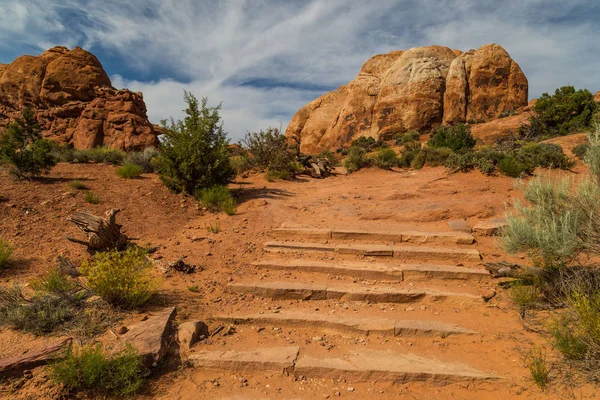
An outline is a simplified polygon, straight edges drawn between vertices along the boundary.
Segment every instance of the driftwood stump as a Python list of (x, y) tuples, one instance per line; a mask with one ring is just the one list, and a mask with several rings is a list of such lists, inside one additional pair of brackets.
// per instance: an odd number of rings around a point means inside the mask
[(77, 212), (66, 220), (72, 222), (87, 236), (88, 240), (86, 241), (70, 237), (66, 237), (70, 241), (87, 246), (89, 250), (123, 249), (126, 245), (128, 241), (127, 236), (120, 231), (122, 226), (116, 223), (116, 215), (121, 209), (112, 209), (106, 212), (104, 219), (84, 211)]

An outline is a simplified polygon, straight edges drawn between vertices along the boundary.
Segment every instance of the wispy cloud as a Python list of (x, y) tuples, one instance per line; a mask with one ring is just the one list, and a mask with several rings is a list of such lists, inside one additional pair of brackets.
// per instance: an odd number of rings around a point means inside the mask
[(236, 140), (246, 131), (273, 125), (286, 124), (298, 108), (321, 93), (350, 81), (366, 60), (374, 54), (422, 45), (439, 44), (466, 50), (491, 42), (501, 43), (522, 66), (530, 81), (530, 92), (533, 97), (567, 83), (596, 90), (600, 88), (600, 55), (594, 48), (600, 29), (596, 22), (600, 16), (600, 8), (596, 1), (528, 0), (516, 1), (418, 0), (368, 2), (356, 0), (304, 0), (300, 1), (250, 0), (195, 1), (191, 0), (132, 0), (128, 1), (62, 0), (0, 0), (0, 54), (14, 54), (17, 47), (36, 47), (41, 50), (54, 44), (79, 45), (124, 65), (106, 65), (114, 74), (113, 85), (143, 91), (151, 121), (181, 115), (183, 88), (189, 89), (199, 96), (208, 96), (211, 102), (222, 102), (226, 128)]

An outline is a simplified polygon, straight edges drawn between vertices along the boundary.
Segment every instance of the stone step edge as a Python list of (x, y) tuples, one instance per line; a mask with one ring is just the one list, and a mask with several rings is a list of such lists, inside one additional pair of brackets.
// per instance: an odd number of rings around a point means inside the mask
[(319, 240), (376, 240), (403, 243), (441, 243), (445, 242), (449, 243), (469, 245), (473, 244), (475, 240), (473, 235), (465, 233), (448, 231), (438, 232), (433, 232), (413, 230), (391, 231), (366, 231), (346, 229), (334, 229), (291, 227), (273, 228), (271, 231), (275, 236), (287, 238), (299, 236)]
[(398, 279), (403, 281), (409, 278), (412, 279), (420, 277), (431, 277), (441, 279), (474, 280), (490, 280), (491, 276), (488, 270), (465, 267), (446, 265), (392, 264), (362, 262), (328, 262), (309, 260), (303, 260), (299, 259), (289, 260), (281, 259), (283, 260), (272, 260), (254, 261), (250, 265), (260, 268), (269, 268), (281, 270), (296, 269), (312, 272), (339, 274), (343, 274), (371, 279)]
[(226, 371), (231, 374), (250, 373), (257, 371), (279, 371), (286, 375), (292, 374), (297, 377), (301, 375), (308, 378), (327, 379), (344, 379), (356, 382), (366, 382), (377, 380), (406, 383), (416, 381), (442, 385), (459, 382), (469, 382), (494, 380), (500, 377), (483, 373), (460, 363), (449, 363), (418, 356), (411, 353), (401, 354), (390, 351), (364, 350), (360, 352), (347, 354), (344, 358), (319, 358), (308, 355), (300, 355), (300, 348), (296, 345), (240, 351), (206, 350), (190, 355), (188, 363), (191, 367)]
[(349, 255), (383, 256), (392, 257), (416, 257), (439, 258), (469, 261), (481, 261), (481, 255), (477, 249), (468, 249), (442, 248), (422, 246), (396, 246), (365, 244), (328, 244), (297, 242), (290, 242), (270, 241), (265, 243), (263, 247), (265, 251), (303, 251), (332, 252)]
[(292, 326), (301, 326), (316, 329), (322, 328), (334, 331), (354, 334), (361, 333), (367, 336), (372, 333), (388, 336), (401, 337), (423, 337), (446, 336), (454, 334), (473, 335), (479, 333), (456, 325), (437, 321), (378, 318), (356, 318), (340, 316), (323, 315), (314, 313), (286, 312), (280, 312), (271, 314), (260, 314), (218, 315), (213, 318), (225, 323), (240, 324), (278, 324)]
[(419, 301), (426, 297), (434, 300), (451, 299), (483, 300), (483, 296), (466, 293), (441, 291), (433, 289), (412, 290), (401, 290), (393, 288), (368, 288), (360, 286), (345, 285), (335, 286), (328, 286), (320, 284), (305, 284), (294, 282), (271, 281), (267, 282), (229, 283), (226, 288), (234, 292), (252, 294), (260, 297), (287, 300), (331, 300), (354, 301), (370, 301), (376, 303), (411, 303)]

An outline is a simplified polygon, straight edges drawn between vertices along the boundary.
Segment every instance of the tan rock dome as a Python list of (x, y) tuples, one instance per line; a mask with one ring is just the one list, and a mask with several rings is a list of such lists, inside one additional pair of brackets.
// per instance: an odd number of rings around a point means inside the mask
[(440, 46), (422, 47), (375, 56), (365, 63), (356, 79), (335, 91), (327, 93), (301, 108), (290, 121), (285, 135), (302, 137), (301, 151), (310, 153), (337, 148), (361, 136), (380, 138), (390, 138), (393, 134), (413, 130), (426, 131), (437, 125), (465, 122), (471, 120), (486, 121), (497, 118), (504, 112), (518, 109), (527, 105), (528, 95), (528, 82), (520, 67), (500, 45), (488, 44), (476, 50), (464, 52)]

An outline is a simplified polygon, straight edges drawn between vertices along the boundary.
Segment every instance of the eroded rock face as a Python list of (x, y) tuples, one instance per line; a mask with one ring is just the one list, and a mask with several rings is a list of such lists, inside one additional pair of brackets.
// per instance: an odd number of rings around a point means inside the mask
[(487, 121), (498, 117), (504, 112), (518, 109), (527, 105), (528, 93), (528, 81), (518, 65), (500, 45), (490, 44), (465, 53), (442, 46), (421, 47), (374, 56), (363, 67), (355, 80), (333, 92), (327, 93), (300, 109), (289, 123), (285, 135), (302, 137), (301, 150), (307, 153), (319, 152), (324, 149), (334, 149), (362, 136), (388, 139), (397, 133), (413, 130), (426, 131), (437, 125), (465, 122), (470, 120)]
[(71, 50), (64, 47), (54, 47), (37, 56), (21, 56), (8, 65), (0, 64), (0, 131), (7, 126), (10, 121), (20, 115), (23, 108), (29, 106), (35, 110), (43, 129), (42, 136), (64, 143), (71, 143), (77, 148), (87, 148), (104, 145), (125, 150), (138, 149), (158, 144), (157, 137), (159, 133), (148, 120), (142, 94), (113, 88), (110, 80), (98, 59), (92, 54), (78, 47)]

